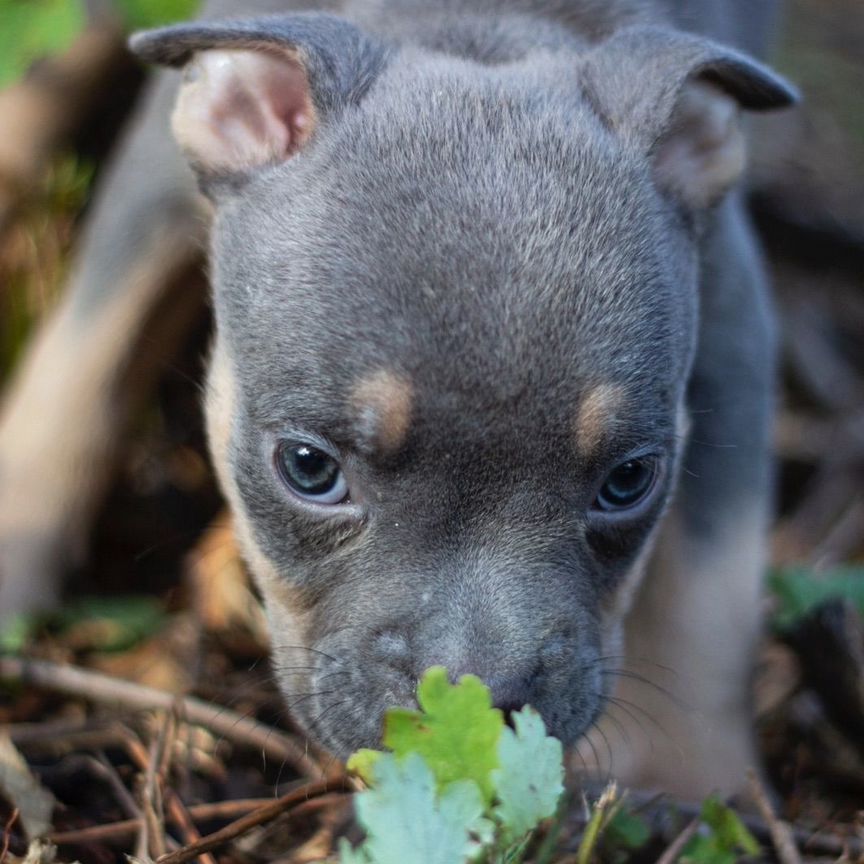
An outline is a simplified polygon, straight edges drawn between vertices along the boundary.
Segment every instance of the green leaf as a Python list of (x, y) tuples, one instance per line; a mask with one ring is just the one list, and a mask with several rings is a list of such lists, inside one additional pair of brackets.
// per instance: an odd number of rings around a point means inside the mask
[(553, 815), (564, 788), (563, 750), (560, 741), (547, 735), (543, 722), (538, 713), (526, 705), (522, 710), (511, 715), (515, 724), (515, 732), (507, 727), (502, 730), (498, 748), (499, 768), (492, 772), (492, 781), (497, 791), (498, 804), (493, 811), (512, 838), (519, 838), (536, 827), (540, 821)]
[(436, 799), (436, 778), (419, 754), (408, 754), (401, 760), (391, 754), (383, 754), (374, 765), (374, 787), (356, 796), (355, 803), (358, 821), (366, 831), (366, 840), (360, 848), (347, 853), (343, 844), (341, 861), (345, 864), (368, 862), (372, 864), (461, 864), (474, 855), (491, 839), (492, 825), (483, 816), (484, 808), (480, 791), (476, 783), (468, 779), (452, 782)]
[(144, 596), (122, 596), (118, 597), (85, 597), (65, 605), (63, 609), (53, 613), (13, 617), (0, 628), (0, 652), (15, 653), (22, 650), (27, 640), (45, 628), (59, 632), (74, 650), (122, 651), (155, 634), (165, 625), (166, 617), (161, 605), (156, 599)]
[(808, 568), (796, 567), (778, 569), (769, 574), (769, 587), (779, 602), (773, 623), (781, 631), (791, 629), (802, 618), (818, 606), (830, 600), (845, 599), (853, 603), (860, 612), (864, 615), (864, 567), (846, 566), (815, 575)]
[(80, 0), (0, 0), (0, 86), (5, 86), (21, 76), (35, 60), (64, 51), (71, 43), (84, 26), (84, 13)]
[(57, 626), (66, 638), (76, 643), (76, 647), (104, 651), (120, 651), (125, 650), (144, 639), (157, 633), (165, 623), (166, 617), (160, 603), (153, 598), (144, 596), (123, 596), (119, 597), (86, 597), (68, 605), (60, 612), (50, 617), (49, 621)]
[(391, 709), (385, 720), (384, 744), (401, 757), (417, 752), (423, 757), (434, 775), (438, 788), (442, 790), (454, 781), (466, 779), (474, 781), (479, 788), (485, 803), (491, 802), (495, 790), (491, 774), (499, 765), (498, 744), (504, 725), (502, 712), (492, 707), (490, 691), (476, 676), (466, 674), (457, 685), (450, 685), (446, 670), (441, 667), (433, 667), (426, 672), (418, 687), (418, 700), (422, 710)]
[(490, 864), (518, 864), (523, 861), (529, 844), (533, 836), (529, 833), (520, 839), (515, 841), (504, 847), (501, 851), (497, 851), (493, 854)]
[(199, 5), (199, 0), (115, 0), (127, 26), (134, 29), (160, 26), (193, 17)]
[(345, 837), (339, 839), (339, 856), (340, 864), (368, 864), (369, 859), (363, 846), (359, 846), (355, 849)]
[(36, 626), (36, 620), (33, 616), (17, 614), (5, 619), (0, 627), (0, 654), (18, 654), (24, 649), (29, 638)]
[(629, 812), (626, 808), (621, 807), (612, 817), (607, 824), (604, 835), (604, 847), (609, 846), (616, 849), (625, 849), (632, 850), (639, 849), (647, 843), (651, 836), (650, 828), (644, 819)]
[[(36, 60), (65, 51), (84, 27), (86, 20), (82, 0), (0, 0), (0, 86), (4, 86), (21, 77)], [(125, 25), (131, 29), (157, 26), (192, 17), (199, 6), (199, 0), (114, 0)]]
[(374, 767), (377, 762), (384, 754), (380, 751), (364, 748), (357, 751), (350, 756), (346, 764), (346, 767), (348, 771), (361, 777), (367, 785), (373, 785), (374, 781)]
[(714, 831), (723, 846), (732, 850), (739, 849), (750, 855), (757, 855), (760, 851), (759, 844), (734, 811), (713, 795), (704, 801), (701, 815), (706, 824)]
[(682, 864), (735, 864), (739, 856), (736, 851), (725, 849), (714, 834), (704, 836), (698, 835), (690, 840), (684, 850), (681, 858)]
[(694, 864), (733, 864), (744, 853), (750, 856), (757, 856), (760, 852), (759, 844), (734, 811), (715, 796), (711, 796), (703, 802), (701, 817), (711, 833), (696, 836), (687, 845), (682, 856), (682, 861)]
[(395, 864), (461, 862), (481, 855), (485, 864), (516, 864), (523, 861), (532, 830), (543, 819), (554, 815), (563, 790), (563, 756), (561, 742), (547, 735), (541, 717), (528, 707), (513, 715), (515, 731), (505, 728), (501, 711), (492, 707), (490, 691), (478, 678), (468, 675), (452, 686), (445, 669), (436, 666), (426, 672), (418, 688), (419, 711), (391, 708), (385, 718), (384, 743), (393, 753), (362, 749), (351, 757), (347, 766), (371, 787), (356, 797), (357, 818), (367, 831), (367, 841), (357, 849), (341, 846), (342, 864)]

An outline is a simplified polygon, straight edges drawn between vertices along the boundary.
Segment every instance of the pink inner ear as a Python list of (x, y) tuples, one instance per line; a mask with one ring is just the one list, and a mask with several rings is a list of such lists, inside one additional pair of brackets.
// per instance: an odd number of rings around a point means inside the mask
[(205, 52), (198, 57), (192, 75), (181, 90), (173, 120), (174, 131), (181, 145), (195, 163), (205, 170), (238, 172), (288, 158), (305, 146), (314, 128), (314, 111), (305, 70), (297, 58), (286, 53), (282, 56), (251, 50)]
[(745, 167), (745, 146), (739, 123), (739, 108), (734, 99), (708, 83), (695, 81), (686, 84), (672, 120), (672, 129), (658, 144), (653, 156), (655, 178), (659, 184), (691, 207), (702, 208), (712, 205), (738, 180)]

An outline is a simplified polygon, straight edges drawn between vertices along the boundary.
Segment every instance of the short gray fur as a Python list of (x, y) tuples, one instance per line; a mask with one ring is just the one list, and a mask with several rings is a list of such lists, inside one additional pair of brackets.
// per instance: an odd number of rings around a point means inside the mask
[[(276, 666), (291, 709), (312, 733), (340, 755), (376, 742), (387, 703), (411, 704), (417, 677), (431, 663), (484, 677), (501, 707), (534, 703), (553, 733), (572, 743), (599, 717), (608, 685), (602, 665), (621, 628), (605, 611), (672, 503), (693, 536), (710, 540), (742, 501), (768, 501), (770, 478), (768, 443), (773, 372), (773, 331), (757, 252), (737, 194), (709, 212), (694, 212), (655, 187), (650, 154), (667, 129), (684, 80), (701, 74), (750, 108), (778, 107), (795, 98), (786, 84), (747, 57), (682, 31), (708, 34), (752, 51), (761, 48), (773, 4), (533, 0), (358, 0), (318, 13), (171, 28), (139, 37), (134, 44), (143, 57), (177, 66), (202, 49), (263, 43), (303, 48), (321, 121), (311, 142), (298, 157), (233, 178), (201, 178), (217, 206), (210, 248), (218, 340), (232, 360), (237, 387), (228, 458), (254, 542), (304, 604), (304, 651), (284, 644), (295, 636), (267, 592)], [(276, 440), (317, 434), (336, 450), (369, 496), (360, 514), (323, 518), (294, 505), (271, 464)], [(410, 382), (413, 393), (410, 433), (396, 454), (380, 455), (364, 447), (350, 403), (357, 382), (383, 368)], [(640, 447), (662, 452), (668, 462), (663, 491), (639, 518), (612, 523), (591, 513), (592, 498), (609, 469)], [(581, 399), (597, 385), (610, 383), (628, 392), (626, 415), (614, 438), (586, 456), (575, 444), (573, 419)], [(692, 444), (679, 440), (678, 408), (683, 402), (691, 409)], [(245, 3), (244, 13), (280, 11), (281, 3)], [(213, 2), (205, 18), (236, 10), (235, 4)]]

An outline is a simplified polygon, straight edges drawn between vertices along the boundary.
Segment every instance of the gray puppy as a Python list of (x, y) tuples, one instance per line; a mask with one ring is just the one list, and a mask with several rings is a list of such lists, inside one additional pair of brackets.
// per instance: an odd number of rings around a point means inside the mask
[[(413, 702), (417, 678), (432, 664), (482, 677), (503, 710), (531, 703), (567, 744), (611, 721), (610, 768), (623, 779), (691, 795), (738, 789), (754, 756), (747, 697), (766, 533), (774, 340), (759, 259), (734, 186), (746, 161), (737, 109), (770, 109), (793, 102), (791, 87), (750, 57), (691, 31), (736, 40), (736, 22), (748, 20), (754, 41), (766, 4), (551, 0), (349, 0), (336, 10), (193, 23), (137, 35), (131, 45), (144, 60), (186, 68), (173, 117), (174, 132), (215, 208), (210, 242), (216, 328), (206, 401), (212, 451), (244, 552), (266, 603), (277, 673), (291, 711), (310, 733), (340, 756), (378, 741), (385, 707)], [(679, 701), (645, 685), (662, 668), (674, 670)], [(244, 3), (246, 12), (287, 10), (292, 3)]]

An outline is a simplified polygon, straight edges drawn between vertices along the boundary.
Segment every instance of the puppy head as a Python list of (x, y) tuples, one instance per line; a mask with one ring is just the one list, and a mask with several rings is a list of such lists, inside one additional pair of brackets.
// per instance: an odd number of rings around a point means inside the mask
[(489, 67), (409, 46), (395, 50), (330, 16), (302, 15), (241, 23), (192, 25), (139, 35), (132, 45), (146, 58), (189, 67), (174, 119), (175, 130), (216, 207), (212, 259), (217, 329), (208, 408), (213, 452), (271, 622), (275, 666), (290, 706), (311, 732), (340, 755), (377, 741), (386, 706), (412, 703), (417, 679), (433, 663), (482, 676), (503, 709), (531, 702), (563, 741), (576, 739), (600, 711), (605, 689), (604, 660), (615, 654), (622, 615), (674, 483), (685, 418), (684, 391), (696, 339), (697, 215), (733, 182), (742, 164), (736, 104), (759, 108), (788, 103), (789, 88), (751, 60), (697, 38), (643, 28), (625, 31), (587, 52), (544, 50)]

